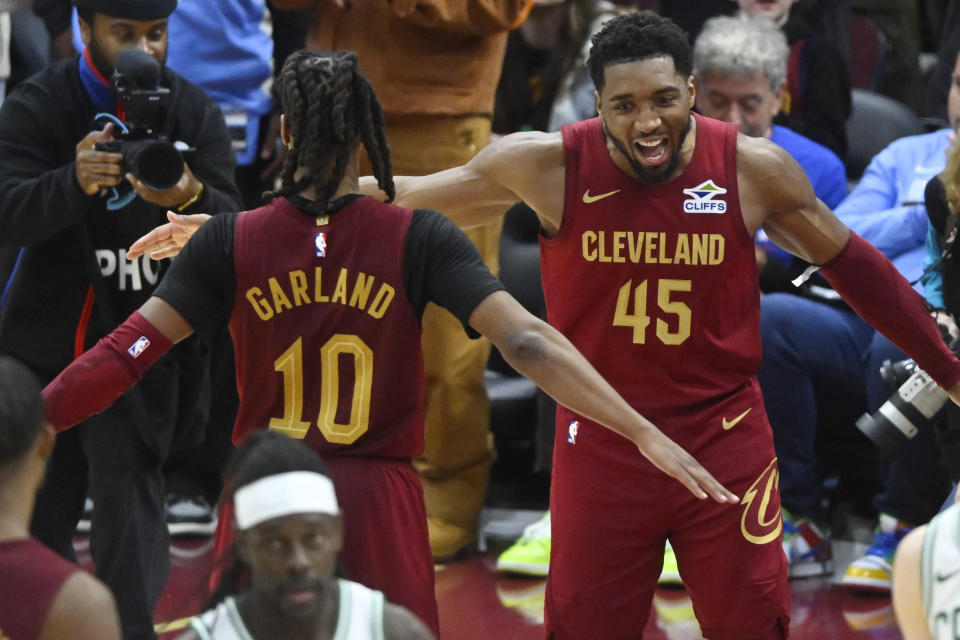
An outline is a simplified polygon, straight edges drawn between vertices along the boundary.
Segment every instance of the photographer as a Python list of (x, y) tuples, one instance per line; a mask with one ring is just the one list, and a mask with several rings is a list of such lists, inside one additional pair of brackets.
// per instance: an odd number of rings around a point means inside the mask
[[(960, 209), (960, 145), (954, 140), (947, 153), (947, 162), (943, 171), (928, 182), (924, 198), (930, 222), (926, 246), (927, 252), (924, 285), (925, 297), (942, 331), (951, 338), (960, 335), (955, 319), (960, 315), (960, 260), (954, 239), (957, 231), (957, 213)], [(946, 412), (947, 418), (941, 429), (936, 430), (941, 455), (946, 465), (950, 479), (955, 485), (960, 479), (960, 412), (953, 407), (948, 407)], [(960, 104), (960, 90), (954, 82), (949, 95)], [(960, 126), (960, 122), (951, 122), (954, 127)]]
[[(114, 68), (123, 49), (136, 48), (152, 56), (162, 67), (167, 54), (167, 18), (176, 6), (176, 0), (76, 0), (85, 50), (76, 58), (62, 62), (18, 86), (0, 108), (0, 244), (25, 247), (0, 318), (0, 350), (27, 362), (42, 381), (50, 378), (150, 296), (164, 269), (146, 259), (126, 261), (124, 252), (132, 241), (164, 221), (166, 210), (213, 213), (239, 209), (238, 192), (233, 184), (234, 158), (222, 113), (200, 90), (163, 68), (157, 93), (170, 92), (147, 136), (186, 146), (182, 175), (168, 188), (149, 188), (124, 160), (124, 153), (97, 150), (97, 143), (120, 142), (120, 149), (129, 148), (129, 103), (119, 103)], [(199, 345), (185, 343), (120, 403), (58, 440), (45, 485), (38, 498), (33, 533), (67, 558), (72, 554), (71, 538), (87, 492), (95, 501), (90, 544), (98, 575), (111, 587), (117, 599), (125, 638), (154, 638), (152, 611), (165, 583), (168, 566), (167, 530), (164, 522), (161, 466), (173, 443), (175, 431), (197, 425), (206, 410), (206, 353)], [(118, 120), (102, 128), (100, 113), (112, 114)]]

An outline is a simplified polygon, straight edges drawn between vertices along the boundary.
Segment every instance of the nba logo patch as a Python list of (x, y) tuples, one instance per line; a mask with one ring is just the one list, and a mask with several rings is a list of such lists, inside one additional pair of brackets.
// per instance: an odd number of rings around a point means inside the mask
[(315, 239), (316, 255), (318, 257), (325, 257), (327, 244), (326, 236), (325, 232), (318, 232)]
[(128, 353), (134, 358), (136, 358), (144, 352), (150, 344), (150, 341), (145, 336), (141, 336), (132, 346), (128, 348)]
[(568, 429), (568, 444), (576, 444), (576, 439), (579, 429), (580, 424), (578, 420), (574, 420), (570, 422)]

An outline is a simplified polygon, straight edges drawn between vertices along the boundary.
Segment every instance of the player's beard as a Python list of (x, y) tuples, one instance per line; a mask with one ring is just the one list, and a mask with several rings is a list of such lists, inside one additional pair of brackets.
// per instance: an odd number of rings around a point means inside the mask
[(670, 160), (664, 165), (655, 169), (649, 169), (636, 159), (626, 144), (611, 134), (604, 123), (603, 127), (604, 135), (624, 157), (630, 165), (636, 179), (643, 184), (654, 185), (667, 182), (673, 174), (680, 162), (680, 151), (692, 125), (692, 118), (688, 116), (686, 124), (679, 137), (676, 147), (672, 151)]

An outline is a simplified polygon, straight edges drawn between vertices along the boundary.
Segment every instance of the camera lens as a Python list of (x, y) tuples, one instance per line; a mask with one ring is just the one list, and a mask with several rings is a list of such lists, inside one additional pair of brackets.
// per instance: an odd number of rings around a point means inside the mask
[(184, 163), (181, 153), (171, 143), (152, 140), (144, 140), (131, 143), (128, 148), (125, 155), (125, 161), (131, 172), (148, 187), (155, 190), (164, 190), (174, 187), (180, 179), (184, 171)]
[(920, 429), (929, 428), (930, 423), (943, 407), (947, 399), (947, 392), (942, 389), (923, 371), (914, 367), (915, 371), (887, 400), (873, 415), (865, 414), (856, 422), (857, 428), (873, 441), (888, 458), (894, 459), (901, 454), (906, 443), (915, 436)]

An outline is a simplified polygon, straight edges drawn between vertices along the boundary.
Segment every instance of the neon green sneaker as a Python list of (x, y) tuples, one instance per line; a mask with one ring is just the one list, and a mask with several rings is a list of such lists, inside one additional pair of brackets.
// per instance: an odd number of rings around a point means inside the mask
[(680, 577), (677, 561), (674, 551), (668, 539), (664, 552), (663, 568), (660, 576), (658, 580), (658, 585), (673, 586), (682, 586), (682, 581)]
[(542, 518), (526, 527), (521, 538), (499, 556), (496, 565), (497, 570), (501, 572), (543, 577), (548, 575), (551, 544), (550, 514), (548, 510)]

